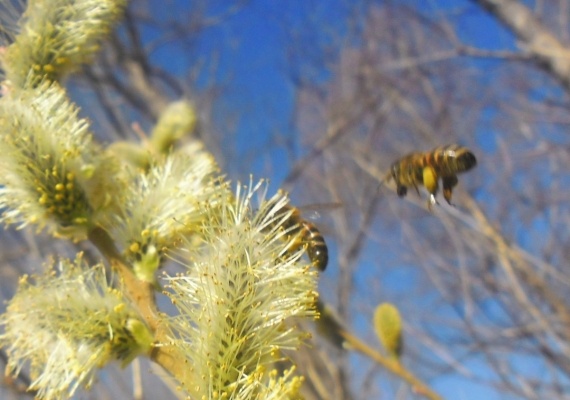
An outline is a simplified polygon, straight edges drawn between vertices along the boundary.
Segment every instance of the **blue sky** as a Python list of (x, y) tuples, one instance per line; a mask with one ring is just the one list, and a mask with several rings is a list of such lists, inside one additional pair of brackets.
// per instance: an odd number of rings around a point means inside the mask
[[(318, 2), (291, 1), (285, 2), (255, 0), (221, 25), (203, 35), (201, 43), (205, 52), (215, 48), (220, 61), (219, 76), (228, 85), (217, 106), (215, 119), (234, 117), (239, 121), (236, 136), (226, 141), (225, 155), (233, 153), (236, 149), (242, 158), (244, 154), (248, 162), (238, 159), (226, 158), (228, 172), (233, 178), (246, 179), (251, 172), (257, 175), (266, 174), (268, 166), (272, 167), (271, 174), (272, 183), (276, 189), (290, 168), (282, 148), (269, 142), (270, 135), (287, 134), (293, 128), (290, 121), (294, 103), (295, 89), (288, 76), (291, 69), (299, 66), (291, 61), (288, 46), (310, 46), (313, 40), (326, 41), (326, 37), (342, 36), (344, 30), (342, 14), (344, 10), (343, 1), (331, 0), (326, 2), (327, 7), (320, 7)], [(461, 39), (478, 47), (491, 50), (512, 48), (514, 44), (513, 37), (499, 27), (495, 21), (469, 1), (434, 1), (425, 2), (425, 13), (431, 15), (460, 11), (453, 19), (462, 26), (457, 31)], [(493, 135), (486, 131), (479, 136), (479, 144), (487, 150), (495, 150)], [(301, 32), (301, 43), (289, 43), (289, 37), (283, 33), (286, 28)], [(325, 25), (331, 32), (315, 34), (312, 38), (306, 33)], [(328, 76), (326, 71), (315, 71), (305, 68), (304, 72), (310, 73), (317, 79)], [(492, 60), (474, 60), (490, 69), (499, 63)], [(417, 7), (418, 1), (407, 1), (410, 5)], [(278, 164), (282, 168), (274, 168)]]

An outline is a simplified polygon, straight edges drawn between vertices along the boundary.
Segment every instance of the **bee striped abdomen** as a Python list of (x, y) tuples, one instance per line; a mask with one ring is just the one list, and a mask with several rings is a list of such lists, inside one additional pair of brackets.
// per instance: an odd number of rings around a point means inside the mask
[[(406, 193), (406, 186), (412, 186), (417, 187), (418, 183), (421, 184), (422, 180), (422, 173), (424, 162), (424, 153), (411, 153), (391, 165), (391, 177), (395, 182), (398, 187), (398, 194), (403, 197)], [(399, 192), (403, 191), (403, 193)]]
[(306, 253), (309, 259), (314, 266), (322, 272), (326, 269), (328, 262), (328, 248), (324, 238), (316, 226), (302, 218), (300, 212), (297, 208), (287, 205), (282, 208), (283, 213), (291, 212), (290, 216), (281, 223), (283, 228), (291, 232), (292, 235), (299, 235), (299, 244), (293, 247), (292, 251), (302, 245), (306, 247)]
[(325, 270), (328, 263), (328, 248), (322, 235), (315, 225), (303, 220), (302, 228), (303, 232), (301, 236), (305, 237), (307, 245), (307, 255), (315, 267), (322, 271)]

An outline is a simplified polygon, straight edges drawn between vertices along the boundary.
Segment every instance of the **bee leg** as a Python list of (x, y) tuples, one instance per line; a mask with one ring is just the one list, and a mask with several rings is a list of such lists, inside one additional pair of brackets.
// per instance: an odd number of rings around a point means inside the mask
[(415, 187), (416, 193), (419, 195), (417, 196), (421, 196), (420, 193), (418, 185), (414, 184), (414, 189)]
[(407, 192), (407, 187), (402, 185), (398, 185), (397, 188), (397, 193), (399, 197), (403, 197), (406, 196)]
[(432, 209), (433, 205), (438, 204), (439, 204), (437, 200), (436, 199), (434, 194), (430, 194), (430, 196), (427, 203), (428, 211), (432, 212)]
[(448, 204), (453, 205), (451, 202), (453, 186), (454, 187), (458, 184), (458, 179), (456, 175), (446, 177), (442, 178), (443, 188), (443, 195)]

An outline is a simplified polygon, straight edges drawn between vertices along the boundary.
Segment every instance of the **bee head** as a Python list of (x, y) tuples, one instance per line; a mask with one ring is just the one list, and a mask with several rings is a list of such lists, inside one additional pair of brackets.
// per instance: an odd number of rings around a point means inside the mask
[(477, 162), (476, 158), (473, 153), (469, 151), (465, 151), (465, 152), (459, 155), (456, 162), (459, 171), (464, 172), (462, 171), (467, 171), (476, 166)]

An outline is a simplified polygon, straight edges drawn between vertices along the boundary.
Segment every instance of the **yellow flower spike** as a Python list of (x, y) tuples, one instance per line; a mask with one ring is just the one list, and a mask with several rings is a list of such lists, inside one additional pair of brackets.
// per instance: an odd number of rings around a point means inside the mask
[(29, 390), (36, 390), (39, 398), (71, 398), (80, 386), (88, 388), (94, 380), (98, 368), (103, 368), (109, 361), (118, 360), (124, 366), (138, 355), (148, 353), (154, 340), (150, 331), (136, 311), (123, 296), (122, 292), (109, 287), (103, 265), (88, 266), (79, 254), (75, 261), (61, 260), (55, 269), (50, 270), (44, 275), (21, 280), (17, 293), (9, 303), (6, 312), (0, 316), (0, 325), (4, 333), (0, 335), (0, 345), (4, 347), (9, 357), (7, 372), (16, 375), (24, 365), (29, 366), (32, 379)]
[(28, 1), (18, 32), (13, 43), (8, 46), (3, 57), (3, 66), (7, 79), (17, 87), (37, 87), (43, 80), (56, 81), (90, 61), (99, 47), (98, 43), (109, 34), (111, 28), (121, 16), (126, 4), (126, 0), (51, 0), (48, 5), (45, 1)]
[[(103, 156), (89, 133), (87, 120), (78, 118), (79, 109), (68, 100), (65, 90), (58, 85), (45, 82), (35, 88), (16, 91), (0, 99), (0, 152), (3, 156), (0, 160), (0, 208), (4, 210), (0, 217), (0, 221), (8, 224), (17, 223), (21, 227), (37, 222), (39, 230), (46, 228), (53, 235), (63, 236), (75, 241), (84, 239), (89, 228), (95, 224), (99, 214), (108, 212), (115, 204), (102, 202), (106, 193), (120, 194), (119, 183), (114, 177), (114, 164)], [(83, 173), (87, 165), (92, 171), (89, 176)]]
[(260, 183), (249, 187), (239, 186), (235, 195), (221, 200), (218, 209), (209, 209), (201, 229), (202, 245), (194, 249), (188, 240), (188, 268), (186, 274), (169, 277), (169, 295), (180, 312), (170, 325), (173, 337), (187, 353), (188, 362), (194, 367), (199, 385), (186, 388), (192, 398), (210, 398), (213, 392), (227, 393), (228, 397), (237, 400), (274, 398), (279, 399), (289, 398), (287, 394), (296, 392), (299, 381), (286, 371), (276, 371), (272, 366), (282, 350), (296, 350), (306, 337), (294, 325), (283, 322), (291, 319), (315, 316), (313, 293), (316, 289), (317, 274), (307, 274), (308, 263), (303, 259), (303, 248), (291, 250), (291, 241), (296, 240), (281, 227), (283, 209), (288, 201), (283, 193), (265, 200), (266, 187)]
[[(201, 149), (196, 148), (192, 153), (174, 153), (160, 159), (146, 170), (128, 168), (126, 172), (129, 183), (125, 191), (125, 197), (118, 215), (110, 216), (100, 224), (118, 240), (118, 246), (123, 250), (125, 258), (133, 267), (136, 275), (139, 279), (156, 284), (156, 270), (161, 267), (166, 252), (180, 246), (184, 238), (193, 235), (198, 236), (205, 217), (204, 203), (213, 208), (220, 199), (231, 195), (225, 183), (219, 179), (217, 166), (208, 153)], [(198, 240), (195, 245), (202, 243)]]
[(400, 314), (397, 308), (393, 305), (389, 303), (382, 303), (376, 309), (374, 315), (374, 329), (382, 345), (389, 355), (397, 359), (401, 356), (403, 344), (402, 331), (402, 322)]

